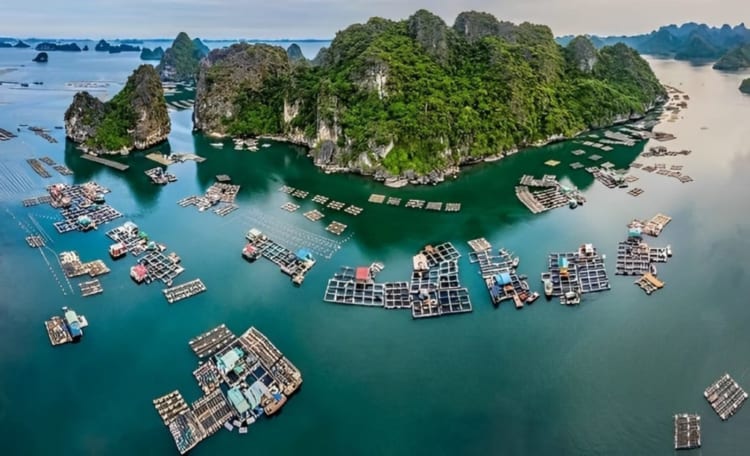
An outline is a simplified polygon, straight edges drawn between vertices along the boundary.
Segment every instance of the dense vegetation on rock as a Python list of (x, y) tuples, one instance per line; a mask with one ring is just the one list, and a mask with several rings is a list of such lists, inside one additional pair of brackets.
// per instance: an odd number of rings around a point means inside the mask
[(208, 53), (208, 48), (198, 39), (191, 40), (187, 33), (181, 32), (176, 37), (171, 47), (166, 50), (157, 68), (158, 71), (163, 81), (171, 81), (176, 82), (191, 81), (195, 79), (200, 60)]
[(304, 56), (300, 47), (296, 43), (292, 43), (287, 49), (286, 51), (290, 61), (295, 62), (305, 61), (306, 60)]
[(739, 70), (747, 68), (750, 68), (750, 43), (736, 47), (724, 55), (714, 64), (713, 68), (719, 70)]
[(750, 94), (750, 78), (748, 78), (743, 80), (739, 88), (740, 91), (747, 94)]
[(165, 140), (170, 131), (170, 122), (159, 75), (151, 65), (140, 65), (128, 79), (122, 90), (106, 103), (86, 92), (80, 92), (76, 94), (72, 103), (65, 114), (66, 137), (82, 145), (83, 149), (99, 153), (126, 152), (135, 149), (145, 149)]
[(461, 13), (452, 28), (432, 13), (422, 10), (406, 20), (397, 22), (376, 18), (338, 32), (330, 47), (316, 57), (314, 66), (292, 66), (282, 49), (261, 45), (236, 45), (226, 50), (213, 50), (200, 67), (195, 114), (195, 128), (211, 133), (240, 135), (277, 134), (313, 147), (318, 165), (344, 166), (364, 172), (387, 171), (395, 176), (410, 170), (422, 175), (454, 165), (586, 129), (641, 115), (665, 94), (646, 62), (633, 50), (621, 44), (596, 50), (586, 37), (577, 38), (566, 49), (557, 44), (548, 26), (502, 22), (485, 13)]
[[(744, 23), (732, 27), (726, 24), (720, 27), (711, 27), (707, 25), (690, 22), (679, 26), (675, 25), (664, 26), (647, 34), (626, 36), (590, 37), (596, 47), (618, 43), (623, 43), (644, 54), (675, 58), (682, 60), (710, 60), (717, 59), (729, 50), (741, 44), (750, 43), (750, 30), (745, 27)], [(565, 45), (575, 37), (567, 36), (558, 39), (559, 43)]]

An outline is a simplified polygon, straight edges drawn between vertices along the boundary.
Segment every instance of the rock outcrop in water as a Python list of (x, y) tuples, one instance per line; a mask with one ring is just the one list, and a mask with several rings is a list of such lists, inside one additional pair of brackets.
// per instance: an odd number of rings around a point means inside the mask
[(108, 102), (104, 102), (86, 92), (80, 92), (75, 95), (73, 102), (65, 113), (65, 128), (67, 137), (80, 145), (83, 150), (93, 153), (126, 153), (135, 149), (146, 149), (166, 140), (171, 128), (170, 121), (159, 75), (151, 65), (140, 65), (128, 79), (123, 89)]
[(34, 62), (41, 63), (47, 63), (48, 61), (48, 54), (45, 52), (39, 52), (32, 61)]
[(740, 91), (746, 94), (750, 94), (750, 78), (748, 78), (743, 80), (739, 88)]
[(17, 48), (22, 48), (20, 49), (28, 48), (31, 46), (21, 40), (18, 40), (16, 44), (12, 47)]
[(95, 51), (104, 52), (108, 52), (111, 46), (108, 42), (102, 39), (96, 44), (94, 49)]
[(160, 61), (164, 55), (164, 51), (162, 47), (157, 47), (153, 50), (144, 47), (141, 52), (140, 59), (146, 61)]
[(242, 44), (211, 52), (199, 67), (193, 126), (209, 134), (244, 136), (270, 135), (308, 146), (317, 165), (332, 171), (349, 171), (385, 177), (404, 176), (415, 182), (439, 182), (448, 170), (523, 147), (573, 135), (591, 129), (642, 116), (662, 100), (666, 93), (646, 62), (634, 50), (621, 44), (596, 50), (588, 39), (580, 36), (566, 49), (556, 43), (550, 29), (542, 25), (504, 23), (485, 13), (461, 13), (452, 28), (431, 12), (420, 10), (407, 20), (396, 22), (377, 17), (339, 32), (328, 49), (322, 50), (310, 65), (294, 65), (282, 47)]
[(162, 81), (179, 82), (191, 81), (195, 80), (200, 60), (208, 53), (208, 49), (199, 39), (191, 40), (189, 36), (185, 33), (181, 31), (175, 39), (171, 47), (166, 50), (157, 68)]
[(47, 51), (45, 52), (54, 51), (79, 52), (81, 52), (81, 48), (75, 43), (59, 44), (48, 42), (43, 42), (38, 44), (35, 48), (35, 50), (40, 51)]
[(725, 54), (714, 64), (713, 68), (718, 70), (735, 71), (750, 68), (750, 43), (734, 48)]

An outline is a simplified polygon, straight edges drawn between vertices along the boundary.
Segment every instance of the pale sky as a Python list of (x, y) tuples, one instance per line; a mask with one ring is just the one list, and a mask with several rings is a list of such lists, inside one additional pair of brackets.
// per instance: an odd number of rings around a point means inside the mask
[(644, 33), (665, 24), (693, 21), (717, 25), (750, 21), (750, 0), (427, 0), (111, 0), (37, 0), (33, 1), (9, 1), (1, 12), (0, 35), (26, 37), (111, 38), (173, 37), (180, 31), (204, 38), (331, 38), (339, 30), (353, 23), (364, 22), (372, 15), (401, 20), (422, 7), (440, 15), (450, 26), (460, 11), (474, 10), (490, 12), (500, 19), (518, 23), (525, 21), (549, 25), (556, 35), (589, 33), (603, 35)]

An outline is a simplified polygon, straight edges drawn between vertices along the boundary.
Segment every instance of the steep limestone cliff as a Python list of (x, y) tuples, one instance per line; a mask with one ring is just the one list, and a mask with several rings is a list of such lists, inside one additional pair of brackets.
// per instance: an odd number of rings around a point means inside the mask
[(108, 102), (104, 102), (86, 92), (80, 92), (75, 95), (72, 103), (65, 113), (65, 128), (67, 137), (80, 145), (81, 149), (93, 153), (126, 153), (135, 149), (139, 150), (149, 148), (166, 140), (171, 128), (170, 121), (159, 75), (151, 65), (140, 65), (128, 79), (123, 89)]

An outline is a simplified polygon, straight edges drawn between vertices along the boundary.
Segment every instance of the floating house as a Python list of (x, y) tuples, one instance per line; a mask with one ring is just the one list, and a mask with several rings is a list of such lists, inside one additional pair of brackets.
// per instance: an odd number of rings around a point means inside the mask
[(369, 267), (357, 267), (355, 271), (355, 282), (360, 284), (369, 283), (371, 280), (371, 271)]
[(95, 224), (94, 223), (90, 217), (86, 215), (81, 215), (83, 216), (78, 217), (77, 222), (78, 227), (83, 231), (87, 231), (93, 228), (95, 228)]
[(242, 251), (242, 257), (249, 261), (254, 261), (260, 256), (260, 252), (259, 251), (254, 245), (250, 244), (246, 244)]
[(427, 258), (423, 253), (419, 253), (413, 257), (413, 271), (421, 273), (429, 271), (429, 266)]
[(148, 271), (145, 265), (139, 263), (130, 268), (130, 275), (132, 279), (138, 283), (142, 283), (148, 276)]
[(109, 253), (112, 259), (118, 259), (126, 255), (128, 251), (126, 246), (123, 243), (120, 242), (113, 244), (109, 247)]

